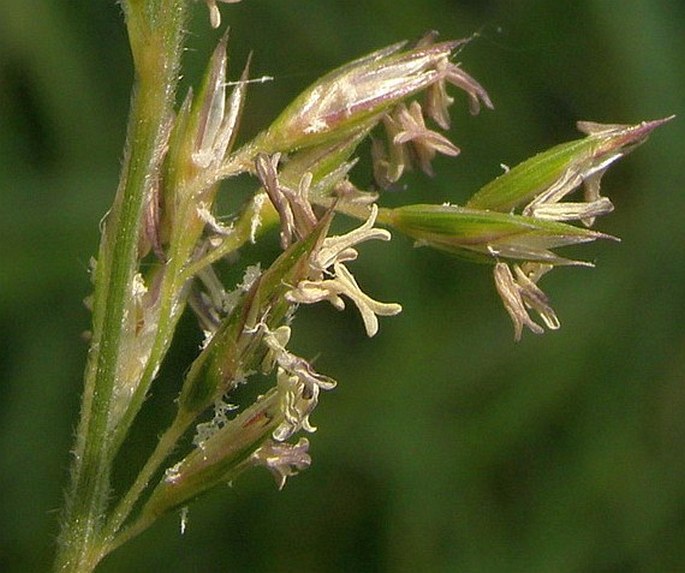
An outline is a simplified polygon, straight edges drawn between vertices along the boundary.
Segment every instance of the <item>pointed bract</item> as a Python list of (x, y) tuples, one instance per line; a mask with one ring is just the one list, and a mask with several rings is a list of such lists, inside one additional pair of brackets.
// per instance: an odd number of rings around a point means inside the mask
[[(671, 120), (671, 116), (663, 119), (631, 125), (604, 125), (588, 122), (579, 122), (578, 127), (589, 135), (585, 138), (558, 145), (515, 166), (483, 187), (467, 202), (466, 207), (508, 212), (515, 208), (527, 204), (522, 214), (529, 214), (540, 205), (560, 202), (584, 183), (586, 187), (585, 201), (591, 203), (599, 199), (599, 183), (602, 175), (610, 165), (644, 142), (653, 130)], [(591, 223), (593, 216), (587, 216), (587, 222)]]
[(494, 262), (504, 259), (542, 262), (555, 265), (588, 265), (589, 263), (567, 259), (552, 252), (555, 248), (614, 237), (601, 233), (558, 222), (531, 217), (458, 207), (449, 205), (423, 205), (419, 204), (397, 208), (387, 213), (384, 218), (397, 229), (417, 240), (419, 246), (430, 246), (466, 258)]
[[(460, 40), (433, 44), (421, 43), (413, 48), (402, 50), (403, 44), (397, 44), (371, 54), (346, 65), (325, 76), (296, 98), (276, 120), (260, 140), (260, 146), (269, 153), (296, 149), (339, 138), (366, 126), (369, 122), (376, 123), (398, 103), (436, 84), (443, 90), (445, 82), (454, 84), (468, 92), (472, 101), (484, 101), (489, 108), (491, 104), (484, 90), (469, 76), (448, 60), (452, 51), (464, 42)], [(440, 112), (433, 104), (430, 114), (442, 117), (451, 100), (441, 97)]]

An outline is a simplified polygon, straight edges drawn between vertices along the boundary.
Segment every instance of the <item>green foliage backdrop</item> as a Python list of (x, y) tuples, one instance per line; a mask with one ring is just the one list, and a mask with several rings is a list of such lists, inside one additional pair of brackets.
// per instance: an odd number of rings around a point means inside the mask
[[(411, 178), (411, 201), (459, 201), (500, 172), (500, 164), (513, 164), (557, 142), (573, 138), (576, 119), (626, 124), (676, 113), (681, 115), (607, 175), (603, 187), (618, 209), (599, 226), (624, 242), (591, 245), (598, 269), (559, 271), (544, 284), (564, 324), (560, 331), (514, 343), (509, 319), (497, 299), (488, 268), (456, 262), (428, 250), (416, 250), (400, 236), (392, 244), (366, 245), (356, 274), (377, 298), (403, 302), (403, 315), (382, 321), (380, 335), (368, 342), (354, 312), (339, 314), (327, 307), (307, 309), (295, 322), (295, 346), (341, 383), (324, 397), (313, 418), (321, 430), (312, 437), (313, 466), (278, 493), (266, 472), (255, 472), (199, 501), (190, 511), (188, 531), (181, 537), (178, 518), (170, 517), (104, 562), (101, 571), (232, 572), (671, 572), (685, 569), (685, 178), (683, 170), (685, 131), (685, 7), (676, 1), (406, 0), (329, 1), (311, 0), (248, 0), (221, 9), (231, 28), (231, 55), (236, 78), (250, 48), (255, 51), (254, 75), (273, 74), (274, 82), (254, 86), (248, 99), (246, 133), (256, 133), (297, 92), (331, 67), (375, 48), (437, 28), (445, 39), (481, 33), (460, 55), (465, 67), (488, 88), (497, 109), (474, 118), (457, 111), (451, 137), (464, 151), (456, 161), (438, 160), (436, 179)], [(114, 0), (2, 0), (0, 8), (0, 571), (24, 573), (49, 570), (79, 397), (86, 346), (80, 337), (90, 320), (80, 301), (90, 292), (86, 264), (96, 248), (98, 222), (114, 195), (125, 126), (132, 71), (119, 9)], [(190, 319), (146, 408), (145, 427), (165, 419), (185, 363), (198, 344)], [(192, 82), (220, 33), (209, 30), (205, 7), (198, 5), (190, 33), (186, 77)], [(134, 437), (127, 447), (140, 460), (150, 443)]]

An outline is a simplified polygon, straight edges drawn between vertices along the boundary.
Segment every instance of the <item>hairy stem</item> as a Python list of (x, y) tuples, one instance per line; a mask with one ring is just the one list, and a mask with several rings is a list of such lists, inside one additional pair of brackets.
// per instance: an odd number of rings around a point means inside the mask
[(172, 112), (177, 81), (187, 2), (180, 0), (171, 0), (150, 6), (137, 0), (132, 0), (124, 5), (136, 72), (136, 81), (132, 100), (125, 159), (119, 188), (103, 234), (95, 280), (95, 298), (93, 322), (93, 338), (85, 374), (85, 388), (77, 433), (70, 487), (64, 511), (56, 564), (57, 572), (91, 572), (103, 556), (100, 549), (102, 528), (107, 511), (112, 465), (116, 451), (112, 444), (109, 412), (114, 388), (117, 382), (119, 360), (133, 278), (138, 266), (138, 242), (144, 205), (160, 163)]

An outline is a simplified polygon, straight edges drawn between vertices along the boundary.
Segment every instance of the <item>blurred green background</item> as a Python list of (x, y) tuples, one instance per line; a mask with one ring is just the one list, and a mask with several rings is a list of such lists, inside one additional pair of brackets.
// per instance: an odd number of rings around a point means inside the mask
[[(179, 516), (171, 516), (105, 561), (100, 571), (233, 572), (685, 572), (685, 179), (683, 172), (685, 129), (685, 6), (669, 0), (527, 0), (368, 0), (364, 1), (246, 0), (220, 8), (230, 25), (235, 78), (250, 49), (256, 51), (252, 76), (273, 75), (276, 81), (252, 87), (243, 133), (262, 129), (291, 97), (331, 67), (390, 43), (437, 28), (445, 39), (481, 33), (459, 56), (465, 67), (488, 88), (497, 109), (472, 119), (462, 98), (455, 107), (452, 139), (464, 149), (457, 161), (437, 160), (437, 178), (410, 177), (411, 188), (393, 201), (462, 201), (501, 170), (555, 143), (576, 137), (575, 120), (628, 123), (677, 113), (680, 117), (653, 135), (650, 142), (610, 170), (603, 185), (618, 209), (599, 226), (624, 242), (589, 245), (577, 254), (597, 262), (597, 269), (558, 270), (543, 282), (563, 322), (562, 330), (514, 344), (511, 325), (495, 293), (489, 269), (452, 260), (430, 250), (413, 249), (407, 239), (365, 246), (355, 272), (366, 291), (382, 300), (403, 302), (401, 316), (383, 320), (378, 337), (366, 341), (359, 317), (320, 305), (301, 313), (295, 325), (295, 345), (305, 356), (320, 354), (316, 367), (340, 380), (337, 390), (325, 395), (313, 418), (320, 431), (311, 437), (313, 466), (278, 492), (266, 471), (254, 472), (192, 505), (186, 535), (179, 535)], [(80, 337), (90, 318), (80, 302), (89, 292), (87, 261), (96, 250), (98, 221), (107, 209), (117, 183), (132, 70), (119, 8), (113, 0), (1, 0), (0, 15), (0, 571), (25, 573), (49, 570), (77, 410), (86, 348)], [(185, 364), (197, 348), (190, 319), (146, 408), (146, 424), (153, 429), (157, 414), (166, 416)], [(210, 31), (205, 8), (198, 4), (189, 33), (185, 85), (195, 80), (220, 32)], [(150, 444), (135, 435), (127, 447), (138, 461)]]

